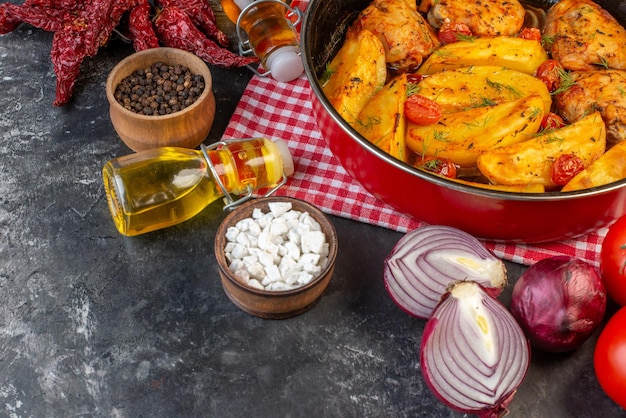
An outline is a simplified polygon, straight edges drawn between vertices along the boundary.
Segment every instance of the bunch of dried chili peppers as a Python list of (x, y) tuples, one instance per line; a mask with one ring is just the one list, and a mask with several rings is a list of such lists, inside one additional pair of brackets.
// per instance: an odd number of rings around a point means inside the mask
[(53, 105), (61, 106), (69, 102), (83, 60), (87, 57), (95, 56), (99, 48), (107, 43), (114, 30), (123, 22), (127, 22), (127, 26), (123, 32), (128, 34), (136, 51), (164, 46), (182, 49), (194, 53), (209, 64), (226, 68), (242, 67), (258, 61), (255, 57), (242, 57), (228, 50), (229, 41), (226, 35), (218, 29), (214, 13), (207, 0), (94, 0), (90, 1), (76, 0), (26, 0), (22, 5), (0, 3), (0, 34), (10, 33), (23, 23), (54, 33), (52, 43), (51, 58), (56, 76), (56, 96)]

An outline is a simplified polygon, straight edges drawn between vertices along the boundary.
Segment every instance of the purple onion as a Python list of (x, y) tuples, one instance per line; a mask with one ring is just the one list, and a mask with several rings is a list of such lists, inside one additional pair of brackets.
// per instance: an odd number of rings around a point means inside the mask
[(499, 417), (503, 415), (525, 377), (530, 363), (530, 347), (522, 330), (508, 310), (475, 282), (455, 282), (434, 310), (426, 326), (422, 339), (420, 351), (421, 370), (426, 382), (435, 395), (445, 404), (455, 410), (484, 417)]
[(607, 300), (605, 288), (600, 276), (595, 267), (580, 259), (568, 256), (555, 256), (540, 261), (530, 266), (519, 278), (513, 289), (510, 310), (524, 331), (533, 347), (546, 352), (562, 352), (574, 350), (584, 343), (599, 326), (604, 316)]
[(465, 232), (452, 227), (437, 225), (431, 225), (415, 229), (402, 237), (384, 262), (384, 283), (389, 294), (398, 306), (406, 312), (419, 318), (427, 319), (450, 284), (458, 280), (475, 281), (485, 288), (491, 296), (498, 296), (507, 283), (506, 269), (504, 263), (485, 248), (476, 238)]

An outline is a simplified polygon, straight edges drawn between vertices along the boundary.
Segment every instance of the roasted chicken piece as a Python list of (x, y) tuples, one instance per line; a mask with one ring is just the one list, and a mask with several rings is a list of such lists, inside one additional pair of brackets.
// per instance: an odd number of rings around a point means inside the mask
[(598, 70), (596, 71), (571, 71), (568, 77), (573, 84), (565, 91), (556, 95), (556, 105), (559, 114), (568, 122), (574, 122), (595, 111), (599, 111), (606, 126), (608, 144), (626, 140), (626, 71), (620, 70)]
[(417, 10), (415, 0), (373, 0), (368, 7), (361, 12), (356, 20), (348, 30), (347, 36), (355, 35), (362, 29), (367, 29), (376, 35), (381, 41), (385, 49), (386, 61), (389, 67), (396, 68), (400, 70), (413, 70), (440, 45), (434, 30)]
[(471, 1), (461, 0), (422, 0), (418, 9), (421, 13), (427, 13), (428, 22), (437, 29), (445, 22), (465, 23), (475, 36), (516, 35), (524, 25), (525, 9), (517, 0), (475, 0)]
[(559, 61), (566, 69), (575, 70), (592, 70), (601, 68), (626, 69), (626, 30), (605, 10), (591, 0), (561, 0), (549, 9), (543, 32), (544, 36), (551, 40), (547, 47), (553, 58)]

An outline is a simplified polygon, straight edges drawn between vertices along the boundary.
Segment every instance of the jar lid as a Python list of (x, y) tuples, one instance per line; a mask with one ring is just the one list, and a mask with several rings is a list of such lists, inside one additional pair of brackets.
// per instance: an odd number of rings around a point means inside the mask
[(287, 144), (282, 138), (277, 138), (272, 141), (277, 147), (279, 151), (281, 158), (285, 175), (289, 177), (295, 172), (295, 168), (292, 156), (288, 148)]
[(304, 71), (303, 63), (297, 47), (293, 46), (284, 46), (274, 51), (267, 57), (266, 62), (267, 69), (271, 71), (271, 75), (275, 80), (283, 82), (289, 82), (299, 77)]

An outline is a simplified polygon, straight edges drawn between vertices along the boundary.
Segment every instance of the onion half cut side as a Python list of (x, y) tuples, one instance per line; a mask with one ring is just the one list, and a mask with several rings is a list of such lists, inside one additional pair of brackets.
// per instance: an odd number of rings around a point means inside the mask
[(456, 411), (474, 414), (480, 417), (499, 417), (505, 414), (508, 406), (526, 375), (530, 362), (530, 346), (522, 330), (513, 317), (501, 303), (487, 294), (481, 286), (474, 282), (457, 282), (452, 285), (435, 309), (425, 327), (420, 349), (421, 370), (427, 384), (440, 401)]
[(384, 282), (386, 290), (397, 305), (408, 314), (427, 320), (450, 284), (456, 281), (475, 281), (485, 288), (492, 297), (498, 296), (507, 283), (506, 269), (504, 262), (491, 253), (478, 239), (463, 231), (453, 227), (438, 225), (428, 225), (410, 231), (401, 238), (384, 262)]

